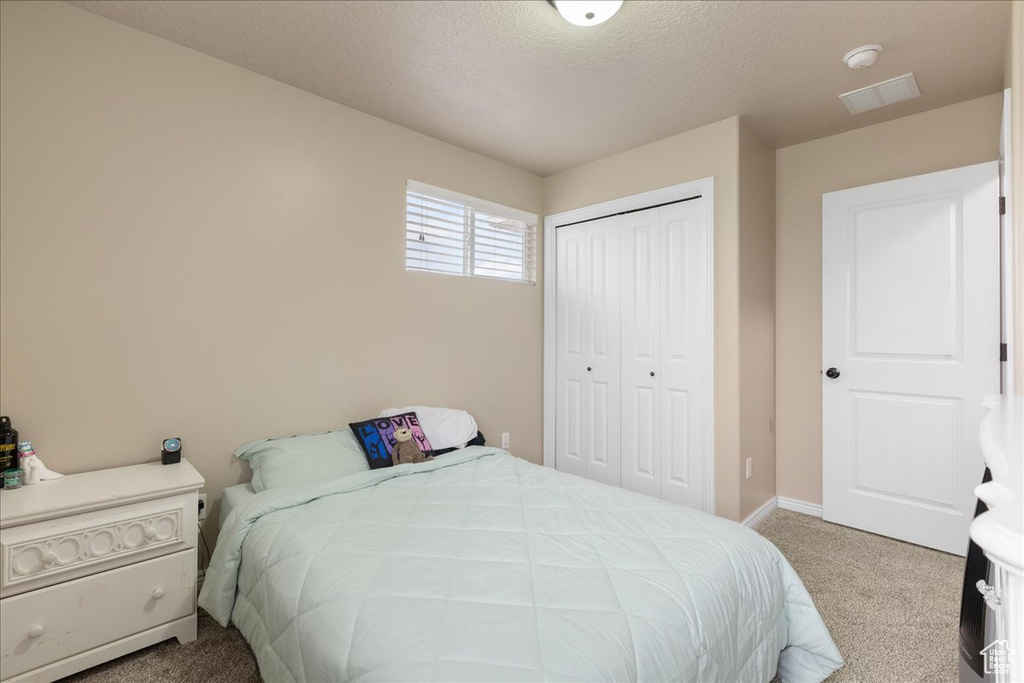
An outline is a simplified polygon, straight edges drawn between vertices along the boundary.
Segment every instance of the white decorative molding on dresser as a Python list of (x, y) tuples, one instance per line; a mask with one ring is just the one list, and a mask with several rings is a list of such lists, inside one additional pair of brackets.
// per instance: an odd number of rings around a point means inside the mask
[(51, 681), (172, 637), (186, 643), (196, 636), (196, 601), (198, 491), (205, 481), (186, 459), (164, 467), (159, 462), (78, 474), (32, 486), (0, 492), (0, 681)]

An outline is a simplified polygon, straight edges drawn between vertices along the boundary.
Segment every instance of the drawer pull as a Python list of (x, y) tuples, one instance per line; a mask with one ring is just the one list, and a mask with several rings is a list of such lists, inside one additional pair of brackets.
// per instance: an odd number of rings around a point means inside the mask
[(40, 637), (45, 631), (44, 627), (40, 625), (36, 625), (30, 629), (29, 633), (29, 637), (34, 639)]
[(153, 591), (152, 596), (154, 600), (158, 600), (165, 596), (165, 590), (161, 588), (157, 588)]
[(42, 561), (46, 564), (52, 564), (56, 562), (57, 558), (56, 554), (52, 551), (45, 551), (42, 556)]
[(156, 536), (157, 532), (154, 526), (147, 526), (144, 531), (145, 535), (148, 539), (152, 539)]

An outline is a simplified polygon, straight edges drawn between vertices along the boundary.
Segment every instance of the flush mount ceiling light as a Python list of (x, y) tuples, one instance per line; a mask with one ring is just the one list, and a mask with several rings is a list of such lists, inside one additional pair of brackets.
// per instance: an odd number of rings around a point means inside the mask
[(606, 21), (614, 15), (623, 4), (623, 0), (547, 0), (566, 20), (575, 25), (585, 27), (598, 25)]

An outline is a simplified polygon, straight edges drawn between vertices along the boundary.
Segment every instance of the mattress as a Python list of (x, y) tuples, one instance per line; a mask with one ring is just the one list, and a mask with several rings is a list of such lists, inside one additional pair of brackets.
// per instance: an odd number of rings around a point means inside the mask
[(223, 528), (225, 521), (231, 512), (233, 510), (257, 495), (250, 483), (245, 483), (226, 488), (222, 493), (218, 522), (218, 528)]
[(473, 447), (427, 462), (368, 471), (307, 487), (267, 491), (234, 508), (227, 517), (198, 601), (222, 625), (234, 622), (252, 646), (265, 681), (535, 680), (768, 681), (777, 673), (783, 681), (820, 681), (843, 664), (841, 657), (801, 581), (780, 552), (759, 534), (734, 522), (532, 464), (495, 448)]

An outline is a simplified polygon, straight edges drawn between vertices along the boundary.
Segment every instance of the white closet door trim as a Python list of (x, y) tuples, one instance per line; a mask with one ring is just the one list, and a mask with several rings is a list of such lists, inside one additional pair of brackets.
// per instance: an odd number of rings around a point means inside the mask
[[(714, 377), (714, 179), (709, 177), (689, 182), (547, 216), (544, 220), (544, 400), (543, 423), (543, 465), (555, 467), (556, 337), (556, 226), (652, 206), (700, 195), (707, 204), (706, 238), (706, 250), (708, 285), (705, 289), (707, 300), (707, 336), (708, 362), (712, 370), (708, 377)], [(714, 514), (714, 379), (706, 382), (705, 397), (709, 418), (704, 426), (705, 454), (705, 511)]]

